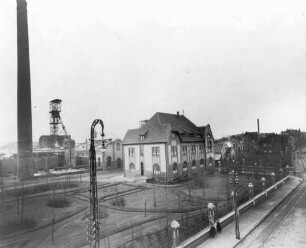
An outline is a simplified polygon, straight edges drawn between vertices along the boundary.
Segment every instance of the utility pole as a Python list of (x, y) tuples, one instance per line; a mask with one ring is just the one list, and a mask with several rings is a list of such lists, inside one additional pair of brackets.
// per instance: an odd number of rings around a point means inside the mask
[(235, 215), (234, 214), (235, 225), (235, 229), (236, 239), (240, 239), (239, 222), (239, 213), (237, 201), (237, 188), (239, 180), (237, 171), (236, 170), (232, 170), (229, 174), (229, 180), (231, 185), (232, 183), (233, 187), (233, 200)]

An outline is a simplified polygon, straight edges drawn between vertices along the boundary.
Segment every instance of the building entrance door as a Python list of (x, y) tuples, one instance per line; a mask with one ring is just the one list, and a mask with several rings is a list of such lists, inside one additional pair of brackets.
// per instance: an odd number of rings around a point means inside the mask
[(144, 174), (144, 165), (142, 161), (141, 163), (141, 176), (145, 175)]

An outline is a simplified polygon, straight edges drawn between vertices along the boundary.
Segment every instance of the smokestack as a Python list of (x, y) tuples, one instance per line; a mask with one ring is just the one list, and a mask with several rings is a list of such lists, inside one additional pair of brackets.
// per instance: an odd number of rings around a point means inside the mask
[(30, 75), (29, 52), (28, 27), (27, 18), (27, 4), (26, 0), (17, 0), (17, 52), (18, 62), (17, 93), (17, 120), (18, 142), (18, 153), (17, 174), (19, 179), (29, 178), (33, 176), (32, 145), (32, 125), (31, 102), (31, 92)]
[(179, 117), (179, 111), (177, 111), (177, 120)]
[(258, 139), (258, 147), (260, 147), (260, 128), (259, 119), (257, 119), (257, 125)]
[(258, 135), (259, 137), (260, 131), (259, 119), (257, 119), (257, 123)]

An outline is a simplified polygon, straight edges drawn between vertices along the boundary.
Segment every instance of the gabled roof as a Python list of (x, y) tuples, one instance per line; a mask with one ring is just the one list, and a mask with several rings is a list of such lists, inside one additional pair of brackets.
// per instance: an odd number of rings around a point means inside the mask
[(179, 115), (173, 114), (163, 113), (157, 112), (153, 117), (156, 115), (158, 117), (161, 124), (169, 124), (172, 131), (175, 131), (181, 133), (199, 133), (199, 131), (198, 127), (183, 115)]
[[(191, 134), (195, 134), (195, 137), (184, 137), (180, 136), (183, 142), (190, 142), (203, 141), (201, 134), (201, 130), (193, 123), (183, 115), (170, 114), (157, 112), (141, 127), (137, 129), (129, 129), (126, 134), (123, 140), (123, 144), (130, 144), (153, 143), (164, 143), (168, 142), (171, 132), (175, 132), (179, 134), (184, 134), (182, 133)], [(144, 139), (140, 139), (141, 134), (145, 136)], [(201, 137), (196, 137), (199, 135)]]

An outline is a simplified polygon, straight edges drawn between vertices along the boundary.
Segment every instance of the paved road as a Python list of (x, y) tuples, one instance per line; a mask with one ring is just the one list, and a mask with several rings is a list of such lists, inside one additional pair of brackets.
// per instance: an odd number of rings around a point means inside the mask
[[(268, 247), (283, 247), (290, 248), (292, 247), (297, 248), (301, 247), (306, 248), (306, 183), (305, 181), (280, 205), (255, 229), (238, 245), (236, 247), (240, 248), (251, 247), (249, 248)], [(301, 176), (306, 180), (306, 172)]]

